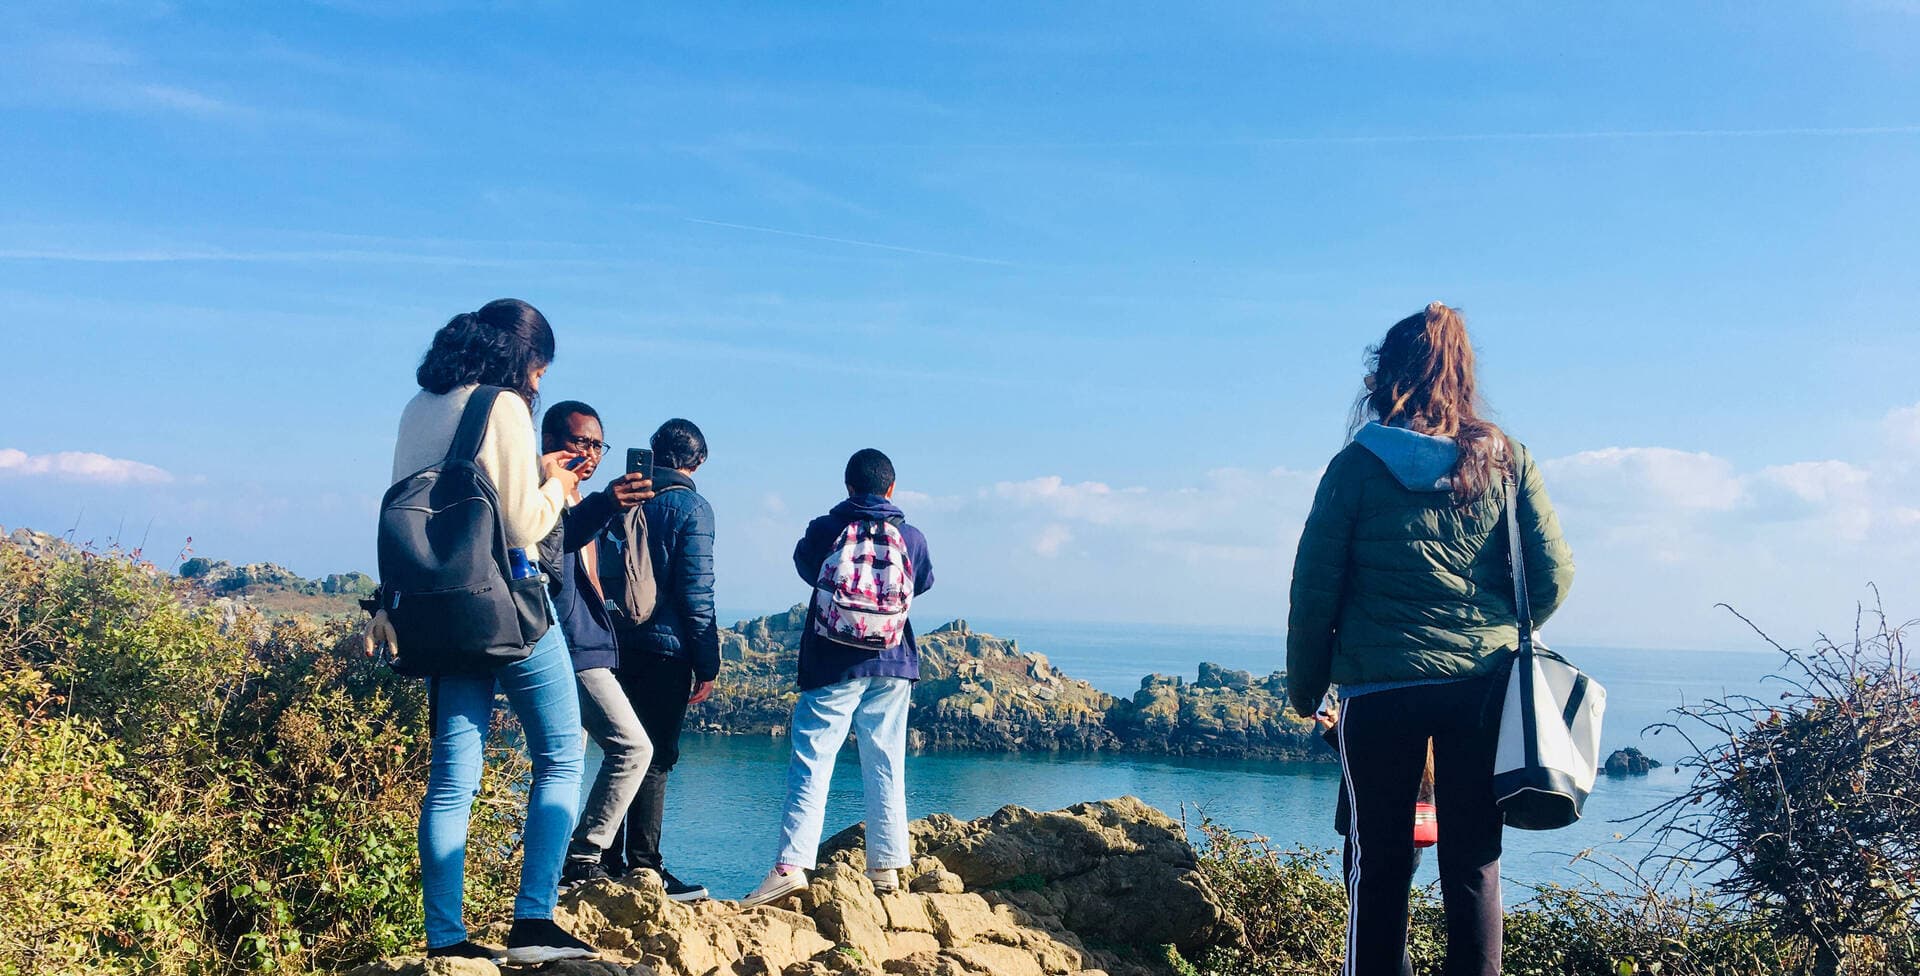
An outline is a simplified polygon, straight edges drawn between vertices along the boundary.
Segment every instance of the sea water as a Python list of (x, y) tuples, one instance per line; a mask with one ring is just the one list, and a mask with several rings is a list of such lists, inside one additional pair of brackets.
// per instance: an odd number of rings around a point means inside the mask
[[(1332, 763), (1202, 759), (1129, 755), (933, 753), (909, 757), (907, 798), (910, 817), (946, 812), (962, 818), (982, 817), (1009, 803), (1041, 810), (1132, 794), (1197, 828), (1202, 818), (1269, 838), (1276, 846), (1336, 849), (1341, 842), (1332, 825), (1339, 771)], [(1634, 837), (1633, 819), (1684, 789), (1685, 781), (1672, 765), (1687, 752), (1676, 734), (1644, 735), (1643, 727), (1670, 719), (1674, 706), (1729, 694), (1777, 696), (1782, 685), (1765, 679), (1781, 662), (1774, 653), (1635, 650), (1567, 647), (1560, 650), (1609, 689), (1602, 753), (1633, 745), (1667, 765), (1644, 777), (1600, 778), (1578, 825), (1552, 832), (1507, 831), (1503, 867), (1508, 902), (1523, 901), (1534, 883), (1609, 880), (1606, 865), (1640, 860), (1657, 849), (1645, 831)], [(672, 775), (663, 845), (667, 867), (685, 880), (707, 884), (716, 897), (739, 898), (757, 882), (775, 855), (788, 752), (783, 737), (689, 735), (683, 740), (682, 759)], [(1277, 634), (1160, 628), (975, 621), (975, 630), (1019, 638), (1022, 650), (1044, 652), (1061, 671), (1115, 694), (1130, 694), (1149, 671), (1193, 676), (1201, 659), (1263, 675), (1283, 667), (1283, 639)], [(851, 747), (841, 755), (829, 800), (827, 834), (864, 819), (857, 758)], [(1426, 857), (1417, 880), (1434, 881), (1434, 858)]]

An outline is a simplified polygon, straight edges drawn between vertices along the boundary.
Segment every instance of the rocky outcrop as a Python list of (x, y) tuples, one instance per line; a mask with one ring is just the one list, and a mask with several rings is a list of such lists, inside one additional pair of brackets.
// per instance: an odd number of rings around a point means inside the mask
[[(961, 821), (941, 814), (913, 824), (910, 836), (915, 857), (930, 858), (967, 888), (1002, 892), (1008, 901), (1036, 915), (1058, 919), (1068, 929), (1099, 944), (1174, 945), (1185, 951), (1239, 940), (1240, 932), (1200, 874), (1198, 860), (1180, 824), (1134, 797), (1122, 798), (1042, 813), (1011, 805), (980, 821)], [(823, 844), (824, 860), (866, 870), (859, 824)]]
[(321, 579), (307, 579), (278, 564), (257, 563), (235, 566), (225, 561), (193, 556), (179, 566), (178, 575), (213, 596), (243, 599), (258, 609), (275, 614), (308, 613), (320, 615), (353, 615), (362, 613), (357, 600), (373, 593), (378, 583), (365, 573), (331, 574)]
[[(1121, 798), (1042, 814), (1012, 806), (975, 822), (939, 815), (911, 824), (915, 863), (902, 873), (903, 890), (882, 894), (865, 878), (857, 825), (830, 840), (808, 888), (773, 904), (744, 910), (729, 901), (682, 904), (668, 900), (657, 881), (631, 886), (602, 881), (563, 896), (555, 921), (603, 949), (603, 960), (545, 968), (542, 973), (680, 976), (883, 976), (1147, 976), (1166, 972), (1164, 945), (1193, 949), (1240, 940), (1240, 929), (1203, 878), (1180, 825), (1134, 798)], [(361, 966), (352, 976), (496, 976), (492, 964), (403, 958)]]
[(1606, 758), (1604, 770), (1608, 776), (1618, 777), (1648, 774), (1652, 769), (1661, 767), (1661, 763), (1648, 757), (1635, 747), (1628, 747), (1617, 750)]
[[(1157, 754), (1306, 759), (1330, 757), (1317, 743), (1312, 724), (1288, 714), (1282, 674), (1256, 678), (1249, 673), (1202, 662), (1196, 682), (1160, 675), (1148, 675), (1132, 699), (1117, 698), (1059, 671), (1044, 655), (1021, 649), (1017, 641), (978, 633), (961, 619), (919, 636), (922, 680), (915, 686), (909, 743), (917, 750), (1038, 751), (1130, 751)], [(804, 606), (784, 613), (743, 622), (722, 631), (723, 670), (713, 698), (690, 713), (697, 729), (738, 734), (783, 734), (794, 702), (798, 644), (806, 616)]]
[(1129, 750), (1186, 755), (1274, 758), (1330, 758), (1331, 754), (1319, 748), (1313, 724), (1289, 714), (1283, 673), (1277, 672), (1262, 678), (1202, 661), (1197, 682), (1188, 683), (1176, 676), (1148, 675), (1132, 699), (1118, 701), (1106, 720)]
[(958, 620), (920, 637), (921, 679), (914, 690), (921, 721), (913, 736), (915, 747), (996, 751), (1111, 749), (1121, 744), (1104, 720), (1115, 699), (1085, 682), (1069, 678), (1055, 669), (1044, 655), (1021, 651), (1016, 641), (973, 632), (964, 620)]

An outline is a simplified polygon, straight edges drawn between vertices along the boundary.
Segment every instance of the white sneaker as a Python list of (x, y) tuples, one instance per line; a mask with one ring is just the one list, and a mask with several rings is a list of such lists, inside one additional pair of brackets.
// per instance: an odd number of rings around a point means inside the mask
[(876, 892), (883, 894), (898, 891), (900, 887), (898, 869), (888, 868), (889, 869), (869, 870), (865, 872), (866, 877), (872, 884)]
[(741, 908), (750, 908), (769, 903), (806, 888), (808, 884), (804, 870), (796, 869), (783, 873), (777, 865), (762, 881), (758, 887), (741, 902)]

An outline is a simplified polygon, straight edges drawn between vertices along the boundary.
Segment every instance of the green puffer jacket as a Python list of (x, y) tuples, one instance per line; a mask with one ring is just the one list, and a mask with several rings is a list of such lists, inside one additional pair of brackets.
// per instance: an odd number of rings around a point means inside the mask
[[(1299, 545), (1292, 581), (1287, 640), (1287, 687), (1292, 704), (1301, 715), (1311, 714), (1330, 685), (1474, 676), (1494, 669), (1518, 641), (1504, 516), (1504, 488), (1499, 484), (1465, 508), (1455, 508), (1446, 480), (1457, 452), (1449, 440), (1369, 423), (1330, 463), (1321, 481)], [(1561, 605), (1571, 585), (1575, 566), (1537, 469), (1524, 447), (1513, 441), (1519, 474), (1519, 523), (1535, 624), (1542, 624)]]

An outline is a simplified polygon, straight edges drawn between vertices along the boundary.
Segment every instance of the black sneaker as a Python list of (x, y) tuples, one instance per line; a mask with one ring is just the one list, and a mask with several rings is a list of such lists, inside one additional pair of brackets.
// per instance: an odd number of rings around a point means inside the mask
[(581, 885), (603, 880), (611, 880), (612, 875), (603, 868), (598, 861), (577, 861), (569, 859), (565, 865), (560, 879), (559, 890), (565, 892)]
[(707, 887), (689, 884), (678, 879), (670, 872), (662, 869), (657, 872), (661, 878), (668, 896), (672, 901), (689, 902), (709, 899), (710, 896)]
[(505, 957), (507, 962), (517, 964), (539, 964), (568, 959), (598, 959), (599, 952), (596, 948), (564, 931), (550, 919), (517, 919), (512, 923)]
[(462, 941), (451, 945), (427, 949), (426, 954), (427, 958), (468, 958), (485, 959), (497, 962), (504, 958), (504, 950), (478, 944), (471, 941)]

